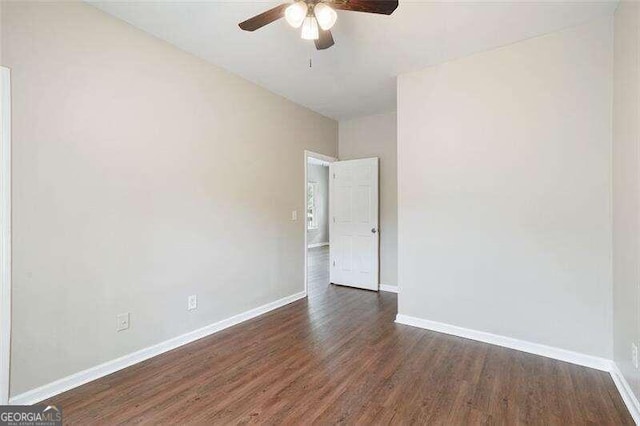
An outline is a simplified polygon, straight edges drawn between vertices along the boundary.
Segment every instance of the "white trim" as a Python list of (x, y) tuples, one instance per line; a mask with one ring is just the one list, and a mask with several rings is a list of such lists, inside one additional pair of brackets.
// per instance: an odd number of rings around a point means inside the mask
[(633, 392), (630, 386), (617, 366), (613, 361), (612, 363), (610, 374), (623, 400), (636, 424), (640, 424), (640, 404)]
[(306, 216), (307, 196), (308, 166), (311, 158), (325, 162), (329, 164), (338, 160), (336, 158), (332, 157), (306, 150), (304, 152), (304, 180), (302, 185), (304, 189), (303, 196), (303, 209), (302, 211), (304, 235), (304, 249), (303, 253), (304, 261), (304, 287), (305, 295), (308, 291), (308, 238)]
[(0, 192), (0, 405), (6, 405), (9, 399), (10, 385), (10, 352), (11, 330), (11, 191), (11, 116), (10, 69), (0, 66)]
[(74, 374), (18, 395), (10, 399), (10, 403), (14, 405), (31, 405), (89, 382), (100, 378), (148, 359), (210, 335), (243, 322), (259, 316), (305, 297), (306, 292), (300, 292), (281, 299), (187, 333), (160, 343)]
[(318, 243), (310, 244), (306, 247), (310, 248), (314, 248), (326, 246), (329, 246), (329, 242), (320, 242), (322, 243)]
[(399, 293), (399, 289), (398, 286), (380, 284), (379, 288), (381, 292), (382, 291), (394, 293)]
[(397, 323), (426, 329), (465, 338), (509, 348), (525, 352), (543, 356), (607, 372), (611, 371), (612, 361), (608, 359), (598, 357), (540, 344), (494, 334), (465, 328), (439, 322), (398, 314), (396, 318)]

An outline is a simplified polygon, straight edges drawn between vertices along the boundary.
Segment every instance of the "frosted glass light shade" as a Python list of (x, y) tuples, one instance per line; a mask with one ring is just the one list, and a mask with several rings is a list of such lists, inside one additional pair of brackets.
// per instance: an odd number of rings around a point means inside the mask
[(307, 16), (304, 20), (302, 27), (301, 38), (307, 40), (316, 40), (319, 38), (319, 34), (318, 25), (316, 19), (312, 16)]
[(336, 11), (325, 3), (317, 3), (314, 8), (314, 13), (317, 20), (318, 24), (322, 29), (326, 31), (333, 27), (337, 19), (337, 15)]
[(301, 26), (304, 20), (307, 15), (308, 9), (307, 3), (303, 1), (298, 1), (288, 6), (285, 10), (285, 19), (292, 27), (297, 28)]

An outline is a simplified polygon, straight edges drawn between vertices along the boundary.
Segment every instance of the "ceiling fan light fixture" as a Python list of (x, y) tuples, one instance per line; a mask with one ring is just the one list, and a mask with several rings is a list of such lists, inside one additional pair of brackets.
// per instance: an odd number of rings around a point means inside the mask
[(284, 17), (292, 27), (298, 28), (302, 25), (301, 38), (313, 41), (317, 50), (326, 50), (335, 44), (331, 29), (337, 21), (337, 10), (386, 15), (390, 15), (398, 8), (399, 0), (284, 0), (285, 2), (243, 21), (238, 24), (239, 28), (245, 31), (253, 32)]
[(332, 28), (336, 22), (337, 18), (337, 14), (335, 10), (326, 4), (321, 2), (315, 5), (314, 9), (314, 13), (318, 23), (321, 28), (326, 31)]
[(301, 38), (307, 40), (318, 40), (319, 36), (318, 24), (315, 17), (312, 15), (308, 15), (310, 16), (305, 17), (302, 25)]
[(304, 1), (298, 1), (288, 6), (285, 10), (285, 19), (291, 26), (295, 28), (299, 28), (302, 24), (304, 20), (308, 13), (308, 4)]

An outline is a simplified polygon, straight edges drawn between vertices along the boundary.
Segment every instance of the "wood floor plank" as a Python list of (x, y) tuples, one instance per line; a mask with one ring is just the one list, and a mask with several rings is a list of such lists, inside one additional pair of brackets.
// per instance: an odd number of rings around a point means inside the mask
[(311, 249), (308, 298), (169, 352), (57, 396), (48, 402), (62, 407), (66, 424), (303, 424), (546, 424), (634, 424), (610, 376), (606, 373), (492, 345), (394, 323), (397, 307), (396, 294), (378, 293), (330, 285), (328, 247)]

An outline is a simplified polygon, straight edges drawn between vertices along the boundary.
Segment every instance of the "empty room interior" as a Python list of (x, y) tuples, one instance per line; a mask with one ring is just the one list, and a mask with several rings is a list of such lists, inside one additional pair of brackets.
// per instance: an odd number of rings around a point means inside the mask
[(640, 421), (640, 1), (213, 0), (0, 0), (0, 424), (556, 424), (639, 425)]

